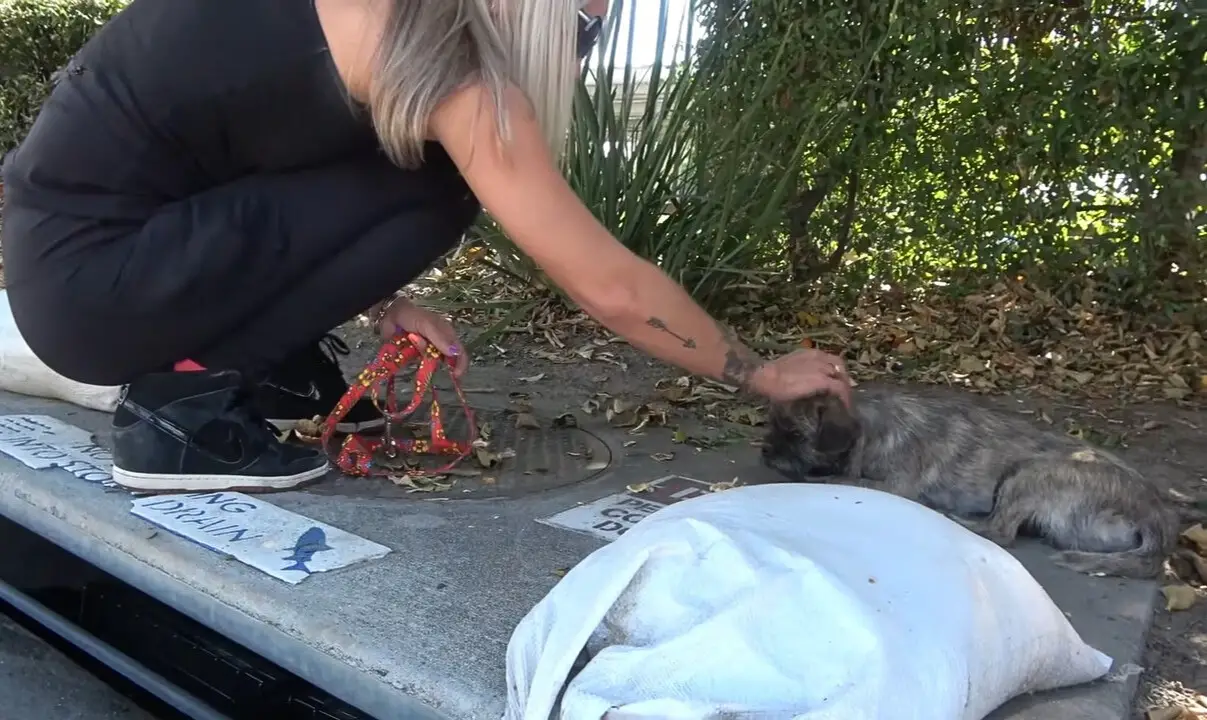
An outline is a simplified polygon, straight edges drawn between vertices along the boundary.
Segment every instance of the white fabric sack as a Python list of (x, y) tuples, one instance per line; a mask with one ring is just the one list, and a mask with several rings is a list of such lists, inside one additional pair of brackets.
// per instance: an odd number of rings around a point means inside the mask
[(14, 321), (6, 290), (0, 290), (0, 390), (32, 396), (59, 400), (102, 412), (113, 412), (117, 406), (121, 387), (88, 385), (71, 380), (57, 373), (36, 357), (20, 333)]
[(547, 720), (579, 652), (586, 646), (593, 658), (567, 686), (558, 717), (570, 720), (638, 718), (798, 718), (810, 720), (980, 720), (1015, 695), (1092, 681), (1107, 674), (1113, 660), (1085, 644), (1039, 584), (1008, 552), (926, 507), (884, 492), (836, 485), (775, 484), (734, 489), (674, 504), (649, 516), (613, 543), (592, 553), (571, 571), (518, 623), (507, 649), (508, 720)]

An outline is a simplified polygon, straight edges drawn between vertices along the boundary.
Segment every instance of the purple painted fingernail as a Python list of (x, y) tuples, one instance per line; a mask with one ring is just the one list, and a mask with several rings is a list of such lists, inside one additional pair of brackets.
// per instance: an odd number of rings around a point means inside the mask
[(449, 356), (456, 356), (460, 354), (460, 349), (458, 345), (454, 344), (449, 346), (448, 351)]

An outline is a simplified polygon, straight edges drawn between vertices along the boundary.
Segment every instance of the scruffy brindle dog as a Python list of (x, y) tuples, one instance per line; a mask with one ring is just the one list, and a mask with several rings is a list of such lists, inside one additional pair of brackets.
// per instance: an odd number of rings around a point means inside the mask
[(1147, 579), (1157, 575), (1176, 544), (1177, 519), (1155, 486), (1119, 458), (1065, 435), (1041, 430), (1022, 418), (988, 410), (967, 399), (937, 399), (886, 389), (859, 389), (854, 392), (850, 412), (834, 395), (818, 395), (771, 408), (762, 461), (789, 480), (852, 484), (890, 492), (951, 515), (970, 528), (1002, 546), (1009, 546), (1023, 532), (1040, 536), (1061, 551), (1052, 557), (1058, 564), (1078, 571)]

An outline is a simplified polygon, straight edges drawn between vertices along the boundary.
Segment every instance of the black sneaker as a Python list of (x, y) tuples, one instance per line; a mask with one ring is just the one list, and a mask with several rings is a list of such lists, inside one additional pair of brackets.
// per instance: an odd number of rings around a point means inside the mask
[(132, 490), (156, 493), (229, 490), (250, 492), (289, 489), (325, 475), (329, 468), (326, 456), (320, 449), (280, 442), (272, 428), (254, 409), (241, 376), (235, 371), (158, 373), (147, 375), (129, 385), (113, 417), (113, 478), (117, 484)]
[[(338, 356), (350, 354), (347, 345), (335, 335), (327, 334), (323, 338), (295, 353), (271, 371), (257, 384), (254, 400), (262, 415), (283, 432), (291, 431), (301, 420), (312, 420), (315, 416), (327, 417), (349, 388), (339, 364)], [(384, 418), (368, 397), (361, 399), (337, 425), (336, 430), (342, 433), (355, 433), (384, 427)]]

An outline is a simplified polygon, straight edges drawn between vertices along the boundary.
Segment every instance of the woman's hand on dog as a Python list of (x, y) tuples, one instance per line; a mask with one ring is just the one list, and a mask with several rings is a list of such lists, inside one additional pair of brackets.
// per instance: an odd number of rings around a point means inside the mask
[(814, 349), (801, 349), (764, 364), (753, 376), (752, 389), (774, 402), (785, 402), (825, 392), (835, 394), (849, 407), (851, 382), (844, 361), (837, 356)]
[(426, 346), (423, 341), (428, 341), (447, 357), (454, 359), (453, 375), (459, 379), (469, 366), (469, 357), (461, 344), (456, 331), (451, 322), (443, 316), (417, 306), (405, 298), (399, 298), (391, 303), (382, 314), (378, 326), (379, 333), (386, 341), (401, 331), (413, 333), (421, 337), (418, 349), (422, 352)]

